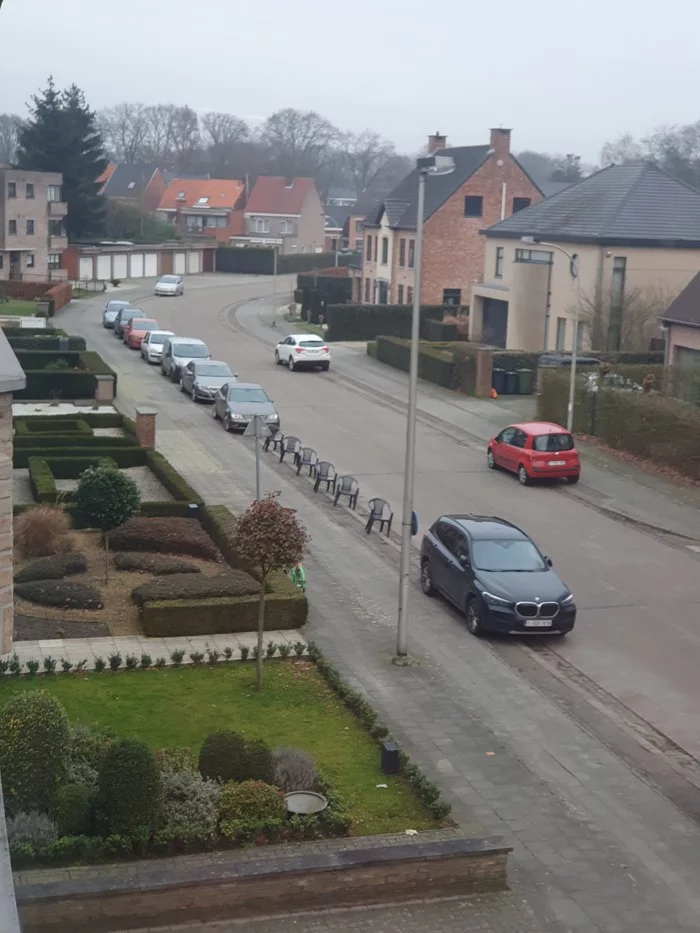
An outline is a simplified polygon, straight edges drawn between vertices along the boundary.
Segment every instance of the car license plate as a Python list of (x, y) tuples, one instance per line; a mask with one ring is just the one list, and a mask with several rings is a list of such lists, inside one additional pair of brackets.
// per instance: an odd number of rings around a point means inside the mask
[(548, 461), (548, 466), (553, 467), (565, 466), (565, 461), (559, 460), (555, 460), (557, 461)]
[(525, 627), (532, 628), (547, 628), (552, 626), (552, 620), (535, 619), (525, 620)]

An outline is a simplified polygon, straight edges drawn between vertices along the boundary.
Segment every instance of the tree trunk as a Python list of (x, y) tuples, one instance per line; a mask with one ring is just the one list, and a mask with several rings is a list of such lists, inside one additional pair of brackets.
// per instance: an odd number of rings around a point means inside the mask
[(266, 575), (262, 575), (260, 583), (261, 587), (259, 605), (257, 642), (256, 677), (256, 688), (259, 692), (262, 688), (263, 678), (263, 651), (264, 629), (265, 603)]
[(109, 583), (109, 534), (104, 532), (105, 563), (105, 583)]

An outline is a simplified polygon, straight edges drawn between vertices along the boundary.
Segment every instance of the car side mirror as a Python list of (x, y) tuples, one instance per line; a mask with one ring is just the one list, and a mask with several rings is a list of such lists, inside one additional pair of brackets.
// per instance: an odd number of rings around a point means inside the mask
[(465, 569), (470, 566), (470, 560), (468, 555), (464, 554), (458, 558), (460, 565)]
[(551, 558), (547, 556), (545, 557), (545, 561), (548, 567), (552, 567), (553, 566), (553, 562)]

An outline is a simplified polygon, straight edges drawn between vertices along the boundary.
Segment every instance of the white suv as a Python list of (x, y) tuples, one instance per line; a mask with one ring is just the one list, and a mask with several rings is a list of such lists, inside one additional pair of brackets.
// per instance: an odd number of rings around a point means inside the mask
[(147, 363), (151, 364), (160, 363), (162, 359), (164, 345), (167, 338), (174, 336), (173, 332), (167, 331), (149, 331), (143, 339), (141, 345), (141, 356)]
[(287, 365), (290, 371), (307, 367), (316, 367), (328, 372), (330, 365), (330, 350), (323, 339), (313, 334), (298, 334), (289, 336), (276, 346), (275, 353), (275, 362), (279, 365)]
[(210, 359), (211, 355), (205, 343), (199, 339), (186, 337), (175, 336), (167, 338), (163, 346), (163, 351), (161, 363), (161, 372), (165, 377), (169, 376), (174, 383), (179, 383), (182, 370), (192, 360)]

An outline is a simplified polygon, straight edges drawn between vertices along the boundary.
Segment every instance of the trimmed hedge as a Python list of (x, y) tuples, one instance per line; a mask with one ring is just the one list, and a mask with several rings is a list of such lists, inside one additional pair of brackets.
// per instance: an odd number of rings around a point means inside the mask
[(87, 571), (87, 562), (83, 554), (76, 553), (54, 555), (37, 559), (26, 565), (14, 575), (14, 583), (31, 582), (37, 580), (63, 579), (65, 576), (83, 573)]
[(98, 610), (103, 608), (101, 593), (95, 587), (81, 583), (69, 582), (58, 580), (43, 580), (17, 584), (15, 588), (15, 594), (19, 597), (35, 604), (63, 609), (90, 610)]
[(220, 557), (215, 544), (197, 520), (193, 518), (148, 518), (138, 515), (110, 533), (110, 547), (112, 551), (140, 551), (173, 554), (189, 555), (207, 560), (217, 561)]
[(64, 361), (70, 369), (77, 368), (84, 369), (81, 359), (81, 352), (74, 350), (55, 350), (47, 348), (36, 350), (14, 350), (20, 364), (24, 370), (44, 370), (48, 365)]
[(175, 574), (194, 574), (202, 572), (198, 566), (188, 561), (166, 555), (141, 552), (120, 552), (115, 555), (114, 562), (117, 569), (124, 571), (149, 573), (157, 576)]
[[(419, 352), (418, 371), (419, 377), (435, 383), (446, 388), (452, 388), (454, 381), (454, 358), (451, 352), (421, 342)], [(378, 336), (376, 343), (376, 359), (408, 373), (410, 365), (410, 341), (382, 336)]]
[(436, 342), (457, 341), (458, 337), (457, 325), (453, 323), (444, 323), (440, 320), (428, 319), (422, 322), (421, 335), (424, 340)]
[(81, 411), (79, 415), (69, 414), (17, 416), (13, 417), (13, 424), (17, 424), (18, 421), (25, 421), (25, 422), (49, 420), (54, 423), (59, 423), (67, 421), (73, 421), (77, 418), (86, 422), (93, 428), (119, 428), (123, 427), (123, 421), (128, 420), (120, 412)]
[[(244, 274), (257, 274), (272, 275), (274, 270), (274, 250), (266, 247), (234, 247), (222, 245), (217, 248), (215, 260), (215, 271)], [(277, 255), (277, 274), (287, 274), (331, 267), (335, 265), (335, 253), (317, 253)], [(355, 254), (338, 254), (338, 262), (340, 266), (350, 265), (355, 258)]]
[[(373, 340), (379, 335), (393, 336), (403, 338), (410, 338), (411, 332), (412, 310), (411, 305), (373, 305), (331, 304), (326, 307), (326, 316), (328, 328), (325, 338), (329, 341), (350, 341)], [(423, 306), (420, 310), (421, 332), (427, 320), (441, 320), (445, 313), (454, 313), (454, 306)]]
[[(30, 456), (28, 462), (30, 485), (35, 502), (46, 504), (54, 504), (58, 496), (55, 479), (78, 479), (85, 470), (92, 466), (101, 466), (112, 469), (116, 469), (117, 465), (113, 459), (106, 457), (97, 458), (93, 457), (42, 457)], [(66, 492), (62, 497), (69, 500), (72, 496), (72, 492)]]
[(29, 337), (49, 335), (55, 337), (61, 336), (64, 337), (68, 336), (64, 330), (50, 326), (45, 328), (33, 327), (20, 327), (7, 324), (2, 326), (3, 331), (8, 340), (18, 337)]
[(34, 443), (43, 445), (44, 437), (39, 435), (67, 435), (76, 434), (81, 436), (80, 440), (93, 436), (93, 430), (87, 422), (80, 418), (68, 418), (57, 423), (50, 417), (40, 417), (18, 418), (14, 421), (15, 434), (27, 438), (32, 438)]
[[(63, 438), (56, 439), (45, 437), (32, 446), (21, 444), (13, 449), (13, 465), (15, 469), (27, 468), (29, 459), (38, 455), (51, 458), (70, 459), (90, 458), (95, 459), (105, 458), (112, 459), (120, 469), (146, 465), (146, 449), (136, 446), (126, 446), (122, 444), (123, 438), (85, 438), (82, 443), (75, 446), (70, 443), (64, 443)], [(115, 440), (120, 443), (107, 443)]]
[[(115, 396), (117, 391), (117, 375), (95, 351), (17, 351), (17, 357), (25, 372), (27, 383), (25, 389), (15, 392), (15, 399), (48, 399), (57, 394), (62, 400), (69, 399), (94, 398), (97, 374), (105, 374), (113, 376)], [(46, 370), (46, 364), (65, 358), (69, 364), (82, 367), (79, 372), (73, 369), (59, 370)]]
[[(258, 623), (259, 596), (242, 597), (226, 597), (197, 600), (170, 600), (147, 602), (141, 607), (140, 616), (145, 635), (152, 637), (163, 637), (207, 635), (256, 631)], [(265, 598), (265, 630), (299, 629), (306, 623), (307, 613), (306, 600), (290, 598), (288, 594), (269, 592)]]
[(169, 462), (163, 455), (153, 450), (146, 450), (146, 464), (176, 501), (199, 505), (204, 505), (204, 501)]
[(226, 572), (212, 576), (206, 576), (202, 574), (173, 574), (159, 580), (150, 581), (135, 587), (132, 593), (132, 601), (139, 606), (155, 601), (206, 599), (224, 597), (240, 597), (260, 594), (260, 584), (243, 571), (228, 569)]
[(66, 349), (70, 351), (86, 351), (86, 340), (82, 337), (76, 336), (62, 337), (56, 336), (56, 332), (48, 330), (43, 332), (37, 332), (32, 336), (24, 336), (24, 331), (17, 336), (8, 336), (8, 341), (14, 350), (46, 350), (59, 351), (61, 347), (61, 340), (67, 341)]

